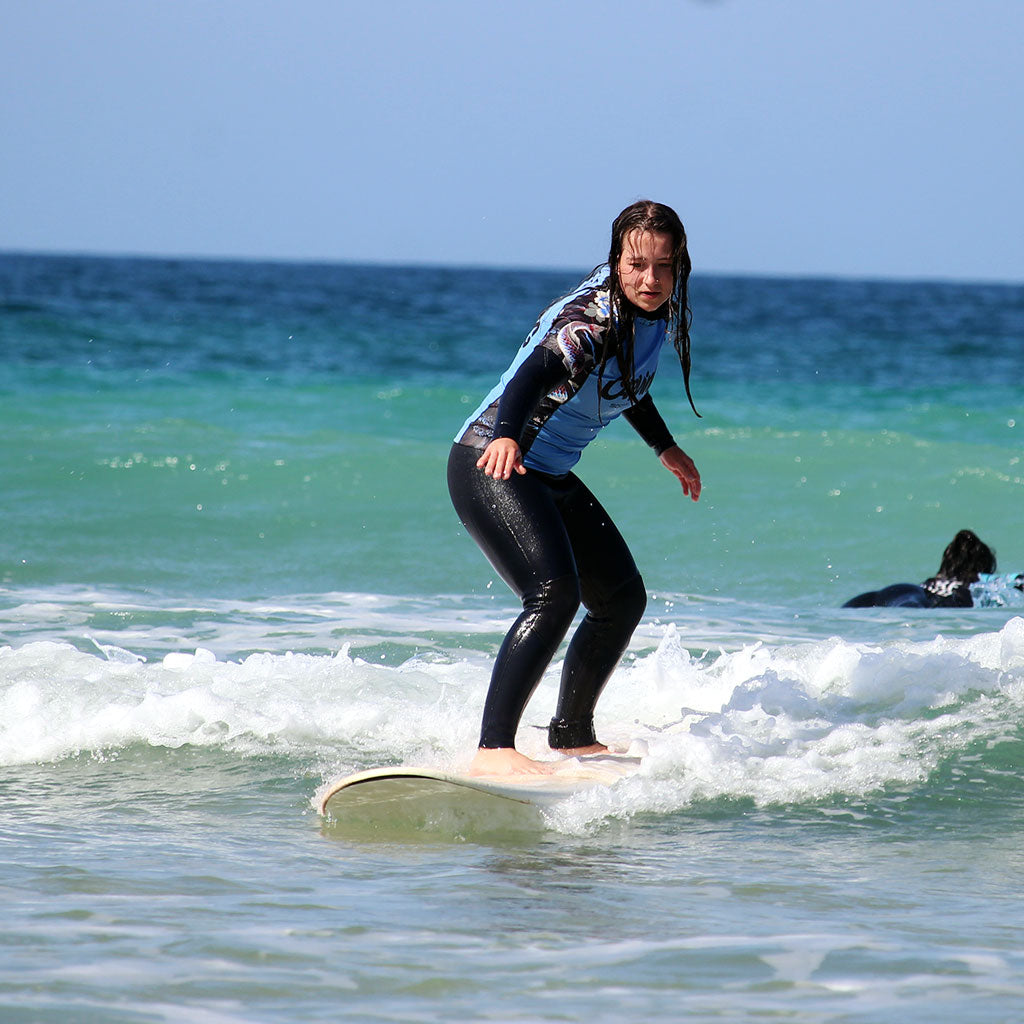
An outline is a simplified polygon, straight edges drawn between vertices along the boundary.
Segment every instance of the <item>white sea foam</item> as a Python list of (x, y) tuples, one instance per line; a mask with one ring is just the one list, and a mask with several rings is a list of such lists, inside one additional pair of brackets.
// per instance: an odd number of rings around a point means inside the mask
[[(774, 646), (760, 641), (729, 653), (693, 655), (674, 626), (664, 627), (656, 650), (628, 658), (613, 678), (598, 708), (598, 734), (615, 746), (645, 755), (640, 774), (609, 789), (592, 791), (556, 809), (555, 826), (575, 831), (603, 817), (678, 810), (700, 800), (738, 797), (761, 805), (825, 800), (838, 794), (859, 797), (886, 787), (920, 785), (945, 759), (975, 743), (997, 743), (1013, 734), (1024, 706), (1024, 618), (1013, 618), (1001, 630), (970, 637), (870, 644), (833, 639)], [(90, 652), (62, 642), (40, 641), (0, 649), (0, 764), (50, 762), (85, 752), (112, 752), (135, 745), (175, 748), (189, 744), (219, 748), (242, 756), (281, 753), (311, 760), (326, 776), (375, 764), (407, 762), (459, 768), (471, 756), (489, 672), (489, 658), (471, 650), (430, 651), (395, 665), (369, 662), (344, 647), (336, 654), (258, 653), (232, 661), (201, 647), (147, 660), (117, 645), (99, 644)], [(558, 665), (547, 673), (526, 712), (518, 744), (529, 754), (546, 756), (544, 725), (554, 710)]]
[(1024, 705), (1024, 619), (1015, 618), (998, 631), (967, 638), (869, 645), (836, 640), (777, 647), (757, 643), (705, 665), (691, 658), (670, 628), (659, 650), (623, 672), (628, 685), (613, 685), (600, 710), (601, 735), (625, 737), (625, 725), (633, 713), (633, 745), (642, 739), (646, 752), (640, 774), (608, 790), (590, 792), (558, 808), (553, 818), (561, 828), (580, 829), (596, 818), (678, 810), (698, 800), (748, 799), (759, 805), (813, 802), (837, 797), (861, 797), (888, 787), (921, 785), (943, 761), (975, 744), (992, 745), (1014, 737)]
[(415, 661), (392, 669), (351, 657), (345, 647), (335, 656), (255, 654), (240, 661), (220, 661), (209, 649), (170, 653), (158, 662), (147, 663), (118, 648), (91, 655), (68, 644), (43, 641), (0, 650), (0, 763), (13, 764), (55, 760), (85, 751), (108, 751), (137, 744), (175, 748), (188, 744), (220, 747), (243, 754), (278, 752), (357, 759), (410, 756), (437, 743), (436, 734), (453, 714), (448, 690), (465, 672), (468, 664), (418, 667)]

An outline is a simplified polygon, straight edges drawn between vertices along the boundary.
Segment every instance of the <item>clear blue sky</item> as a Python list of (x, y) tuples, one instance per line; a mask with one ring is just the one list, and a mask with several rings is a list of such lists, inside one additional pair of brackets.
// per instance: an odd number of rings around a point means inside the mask
[(586, 268), (601, 260), (613, 214), (637, 197), (650, 196), (675, 206), (687, 225), (697, 271), (1024, 281), (1024, 58), (1024, 2), (1018, 0), (362, 0), (13, 0), (5, 5), (0, 49), (0, 249)]

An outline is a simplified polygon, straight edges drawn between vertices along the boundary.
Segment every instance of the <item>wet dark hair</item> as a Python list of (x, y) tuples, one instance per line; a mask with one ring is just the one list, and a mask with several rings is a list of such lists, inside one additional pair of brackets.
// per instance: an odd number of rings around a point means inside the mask
[(987, 546), (973, 531), (966, 529), (959, 531), (944, 551), (937, 577), (969, 583), (977, 581), (980, 573), (990, 574), (996, 572), (996, 560), (995, 551)]
[(675, 211), (668, 206), (648, 200), (639, 200), (623, 210), (613, 222), (608, 262), (612, 323), (609, 342), (601, 356), (601, 372), (612, 355), (617, 356), (623, 375), (623, 383), (631, 402), (636, 403), (632, 345), (626, 353), (622, 341), (633, 337), (636, 308), (625, 298), (619, 278), (618, 269), (626, 238), (634, 231), (668, 234), (671, 238), (674, 284), (668, 303), (668, 332), (680, 361), (687, 398), (695, 414), (699, 417), (691, 394), (689, 381), (691, 365), (690, 336), (691, 313), (688, 302), (688, 284), (691, 268), (684, 226)]

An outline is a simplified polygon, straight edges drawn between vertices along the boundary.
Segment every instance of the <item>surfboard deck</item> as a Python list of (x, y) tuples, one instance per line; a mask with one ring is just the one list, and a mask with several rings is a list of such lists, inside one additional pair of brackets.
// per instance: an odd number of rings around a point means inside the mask
[(405, 766), (373, 768), (331, 782), (318, 797), (318, 810), (323, 817), (343, 822), (375, 822), (404, 820), (414, 827), (458, 825), (467, 821), (484, 819), (496, 827), (541, 822), (543, 810), (594, 786), (609, 786), (635, 772), (639, 766), (639, 758), (605, 756), (556, 762), (551, 775), (527, 775), (473, 776), (427, 768)]

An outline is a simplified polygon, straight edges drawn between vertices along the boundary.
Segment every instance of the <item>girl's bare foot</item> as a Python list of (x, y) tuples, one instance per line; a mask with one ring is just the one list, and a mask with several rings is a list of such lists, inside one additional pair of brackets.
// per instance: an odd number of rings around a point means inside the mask
[(479, 748), (470, 765), (469, 775), (551, 774), (553, 770), (551, 764), (534, 760), (510, 747), (508, 748)]

